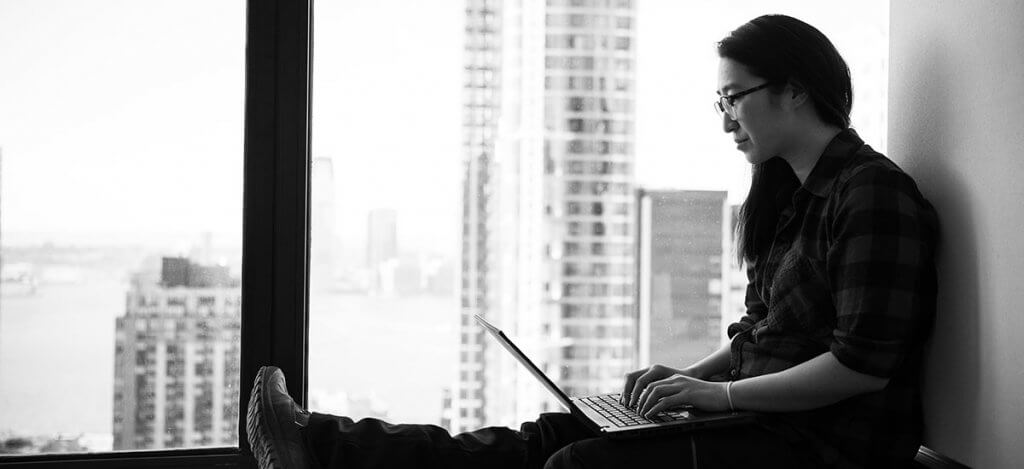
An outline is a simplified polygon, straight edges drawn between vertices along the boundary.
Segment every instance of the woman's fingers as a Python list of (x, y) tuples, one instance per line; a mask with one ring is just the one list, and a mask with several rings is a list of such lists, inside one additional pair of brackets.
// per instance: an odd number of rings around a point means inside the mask
[(626, 405), (631, 397), (635, 385), (638, 377), (641, 375), (644, 370), (639, 370), (627, 374), (625, 380), (624, 388), (620, 396), (620, 404)]
[(630, 399), (626, 405), (632, 408), (638, 405), (641, 401), (642, 395), (656, 378), (652, 372), (653, 368), (648, 370), (637, 378), (633, 388), (630, 394)]
[(639, 414), (643, 415), (661, 399), (667, 396), (683, 390), (684, 386), (678, 383), (672, 378), (668, 378), (650, 383), (644, 391), (638, 404), (636, 409)]
[(675, 369), (656, 364), (648, 368), (640, 370), (627, 374), (622, 396), (620, 396), (620, 402), (629, 407), (634, 407), (638, 405), (641, 400), (641, 396), (644, 391), (655, 382), (663, 379), (671, 375)]
[(649, 419), (653, 417), (657, 414), (664, 411), (687, 404), (687, 399), (683, 392), (680, 392), (663, 397), (659, 400), (645, 413), (641, 413), (642, 416)]

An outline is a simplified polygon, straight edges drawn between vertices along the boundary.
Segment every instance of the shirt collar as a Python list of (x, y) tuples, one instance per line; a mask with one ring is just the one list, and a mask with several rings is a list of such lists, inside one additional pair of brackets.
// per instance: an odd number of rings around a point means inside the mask
[(864, 142), (854, 130), (848, 128), (838, 133), (827, 146), (801, 187), (817, 197), (827, 197), (839, 174), (848, 161), (848, 157), (861, 148)]

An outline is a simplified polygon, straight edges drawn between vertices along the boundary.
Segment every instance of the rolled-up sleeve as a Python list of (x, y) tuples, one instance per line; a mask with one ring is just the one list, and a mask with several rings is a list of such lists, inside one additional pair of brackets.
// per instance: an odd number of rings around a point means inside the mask
[(905, 174), (888, 168), (868, 167), (851, 177), (842, 190), (832, 226), (833, 241), (829, 249), (827, 261), (829, 279), (837, 314), (831, 351), (841, 363), (858, 372), (880, 377), (890, 377), (899, 367), (930, 319), (923, 303), (928, 297), (929, 276), (934, 275), (931, 253), (933, 249), (934, 223), (912, 180)]

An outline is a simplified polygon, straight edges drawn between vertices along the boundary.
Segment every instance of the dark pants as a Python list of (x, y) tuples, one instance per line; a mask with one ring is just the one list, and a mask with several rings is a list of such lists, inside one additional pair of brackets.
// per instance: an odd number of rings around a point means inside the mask
[(441, 427), (430, 425), (394, 425), (375, 419), (365, 419), (355, 422), (347, 418), (313, 413), (303, 433), (315, 468), (496, 468), (661, 468), (809, 468), (805, 452), (791, 446), (780, 437), (762, 427), (754, 425), (624, 440), (597, 437), (570, 414), (556, 413), (542, 414), (537, 421), (524, 423), (518, 431), (503, 427), (490, 427), (453, 436)]

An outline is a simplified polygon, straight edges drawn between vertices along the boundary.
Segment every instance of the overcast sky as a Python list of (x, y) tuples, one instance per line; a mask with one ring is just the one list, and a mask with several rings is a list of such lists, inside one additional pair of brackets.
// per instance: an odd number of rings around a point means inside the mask
[[(57, 241), (198, 240), (198, 232), (213, 231), (221, 242), (240, 237), (244, 52), (244, 1), (158, 1), (0, 0), (0, 148), (3, 153), (0, 211), (4, 245), (38, 239), (39, 233)], [(351, 250), (361, 245), (367, 211), (380, 206), (398, 209), (401, 245), (454, 253), (458, 226), (463, 24), (464, 5), (461, 1), (350, 0), (316, 2), (313, 154), (334, 159), (339, 234)], [(887, 49), (874, 38), (887, 30), (888, 2), (637, 0), (637, 180), (642, 187), (732, 190), (732, 201), (741, 200), (748, 169), (712, 110), (717, 68), (714, 43), (743, 22), (764, 13), (787, 13), (808, 21), (830, 36), (855, 70), (855, 89), (884, 88), (884, 74), (871, 83), (858, 82), (857, 63), (886, 61)], [(884, 128), (864, 138), (884, 150)], [(855, 126), (860, 112), (883, 112), (855, 108)]]

